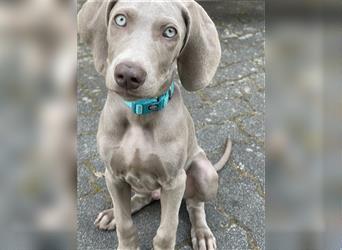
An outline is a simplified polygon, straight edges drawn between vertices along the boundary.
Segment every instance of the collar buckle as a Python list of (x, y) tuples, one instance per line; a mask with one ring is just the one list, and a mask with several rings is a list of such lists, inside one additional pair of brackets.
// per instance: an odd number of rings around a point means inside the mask
[(136, 105), (135, 106), (135, 113), (139, 115), (143, 114), (143, 105), (139, 104), (138, 104)]
[(148, 106), (148, 110), (153, 111), (158, 111), (159, 110), (159, 106), (158, 103), (154, 103), (156, 104), (151, 104)]

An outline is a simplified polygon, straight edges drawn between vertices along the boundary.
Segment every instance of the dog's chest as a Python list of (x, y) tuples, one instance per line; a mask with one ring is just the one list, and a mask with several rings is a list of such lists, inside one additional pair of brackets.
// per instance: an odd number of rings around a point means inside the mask
[(139, 127), (132, 127), (126, 131), (119, 144), (121, 146), (113, 150), (111, 165), (114, 174), (118, 177), (123, 178), (130, 184), (135, 191), (144, 192), (150, 192), (172, 181), (175, 176), (177, 176), (179, 169), (182, 168), (182, 162), (184, 162), (184, 158), (183, 154), (185, 150), (176, 141), (170, 140), (167, 142), (162, 142), (156, 139), (153, 132)]

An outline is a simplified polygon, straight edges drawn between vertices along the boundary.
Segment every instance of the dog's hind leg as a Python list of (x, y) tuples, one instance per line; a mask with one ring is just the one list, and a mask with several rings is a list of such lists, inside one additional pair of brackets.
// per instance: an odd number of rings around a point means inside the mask
[(212, 250), (216, 249), (216, 241), (214, 236), (207, 223), (204, 206), (204, 202), (212, 199), (216, 196), (218, 185), (218, 176), (216, 170), (206, 157), (204, 153), (200, 153), (194, 160), (187, 172), (187, 181), (185, 195), (186, 203), (191, 223), (191, 236), (193, 248), (195, 250)]
[[(99, 215), (98, 215), (94, 223), (98, 229), (102, 230), (115, 230), (116, 226), (116, 224), (114, 216), (114, 212), (113, 208), (102, 211)], [(132, 214), (139, 211), (141, 209), (152, 202), (155, 199), (153, 199), (151, 194), (134, 194), (132, 198), (131, 199), (131, 212)]]
[(188, 212), (191, 223), (191, 233), (192, 245), (194, 250), (213, 250), (217, 249), (216, 243), (216, 239), (207, 224), (204, 206), (204, 202), (201, 202), (197, 200), (191, 199), (187, 199), (186, 202)]

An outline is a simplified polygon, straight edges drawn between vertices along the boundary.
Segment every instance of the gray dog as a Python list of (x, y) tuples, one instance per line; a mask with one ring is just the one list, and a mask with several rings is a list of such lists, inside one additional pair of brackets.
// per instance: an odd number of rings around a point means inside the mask
[[(206, 221), (204, 202), (214, 198), (218, 188), (218, 171), (224, 166), (230, 155), (231, 143), (228, 139), (223, 157), (213, 167), (197, 142), (193, 121), (183, 102), (179, 88), (174, 82), (176, 69), (182, 84), (187, 91), (195, 91), (206, 87), (213, 77), (220, 61), (221, 50), (217, 31), (213, 22), (201, 6), (194, 1), (171, 0), (157, 1), (126, 0), (112, 1), (89, 1), (84, 4), (78, 15), (79, 33), (81, 37), (92, 49), (96, 70), (105, 77), (108, 96), (101, 115), (97, 137), (99, 153), (106, 167), (105, 178), (115, 208), (101, 212), (94, 223), (99, 228), (105, 230), (117, 229), (118, 249), (124, 250), (139, 249), (136, 232), (131, 215), (154, 200), (161, 199), (161, 222), (153, 241), (154, 250), (169, 250), (175, 247), (179, 208), (184, 196), (192, 227), (191, 232), (193, 249), (216, 249), (216, 241)], [(133, 189), (134, 195), (130, 197)]]

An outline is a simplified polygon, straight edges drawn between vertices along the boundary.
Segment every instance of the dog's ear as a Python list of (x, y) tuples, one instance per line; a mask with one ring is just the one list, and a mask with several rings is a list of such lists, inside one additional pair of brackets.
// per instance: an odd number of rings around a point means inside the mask
[(194, 1), (184, 1), (185, 8), (183, 10), (183, 17), (185, 21), (187, 29), (187, 32), (183, 47), (178, 58), (178, 73), (183, 86), (189, 91), (195, 91), (206, 87), (210, 82), (214, 76), (220, 61), (221, 55), (221, 48), (217, 31), (213, 22), (204, 9), (199, 4)]
[(84, 41), (87, 45), (91, 47), (93, 55), (95, 67), (100, 74), (105, 75), (107, 66), (108, 49), (107, 34), (107, 30), (109, 19), (110, 13), (115, 4), (116, 0), (106, 0), (102, 1), (96, 0), (88, 0), (82, 7), (78, 14), (78, 32), (82, 41)]

